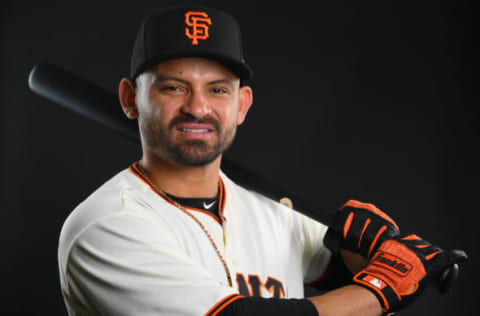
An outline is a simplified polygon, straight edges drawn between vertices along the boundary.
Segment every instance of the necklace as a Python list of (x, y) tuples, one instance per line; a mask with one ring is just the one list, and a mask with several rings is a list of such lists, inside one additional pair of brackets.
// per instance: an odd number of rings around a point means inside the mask
[(150, 185), (154, 190), (154, 191), (171, 204), (172, 204), (192, 219), (199, 226), (206, 236), (210, 242), (223, 265), (227, 278), (229, 286), (232, 287), (232, 281), (231, 274), (227, 265), (226, 261), (220, 252), (216, 244), (208, 231), (205, 227), (194, 215), (189, 212), (180, 204), (171, 198), (164, 192), (159, 188), (157, 186), (150, 178), (139, 162), (137, 163), (138, 167), (141, 172)]

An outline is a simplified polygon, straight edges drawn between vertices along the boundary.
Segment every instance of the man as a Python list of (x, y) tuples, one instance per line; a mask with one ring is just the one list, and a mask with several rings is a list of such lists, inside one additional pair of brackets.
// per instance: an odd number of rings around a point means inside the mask
[[(65, 222), (60, 238), (59, 261), (62, 292), (70, 315), (350, 315), (375, 315), (400, 309), (418, 296), (427, 283), (444, 269), (462, 258), (454, 253), (445, 252), (414, 235), (401, 236), (395, 222), (371, 204), (349, 201), (339, 211), (334, 224), (329, 229), (283, 205), (237, 186), (220, 169), (222, 153), (232, 144), (237, 126), (244, 122), (253, 99), (252, 89), (245, 84), (253, 74), (243, 60), (239, 28), (233, 17), (221, 11), (197, 6), (183, 6), (154, 11), (145, 19), (138, 33), (132, 54), (131, 77), (122, 80), (119, 89), (120, 101), (127, 118), (138, 119), (143, 151), (142, 159), (112, 178), (78, 206)], [(321, 296), (303, 299), (303, 283), (315, 284), (331, 291)]]

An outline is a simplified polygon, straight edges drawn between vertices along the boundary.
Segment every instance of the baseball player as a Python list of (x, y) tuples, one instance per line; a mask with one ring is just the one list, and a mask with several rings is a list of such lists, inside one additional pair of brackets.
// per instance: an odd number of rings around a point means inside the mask
[[(155, 10), (145, 18), (134, 43), (130, 77), (122, 80), (119, 89), (120, 101), (127, 118), (138, 120), (142, 143), (143, 157), (101, 186), (72, 212), (62, 228), (58, 256), (62, 292), (69, 315), (374, 315), (401, 309), (415, 299), (424, 287), (445, 268), (465, 258), (456, 253), (444, 251), (414, 235), (401, 235), (395, 222), (372, 204), (350, 200), (340, 209), (333, 225), (329, 228), (283, 205), (236, 185), (220, 169), (221, 155), (232, 143), (238, 125), (243, 123), (252, 104), (252, 90), (246, 83), (253, 75), (242, 56), (240, 30), (234, 18), (225, 12), (198, 6), (181, 6)], [(306, 283), (329, 292), (316, 297), (304, 298), (303, 290)]]

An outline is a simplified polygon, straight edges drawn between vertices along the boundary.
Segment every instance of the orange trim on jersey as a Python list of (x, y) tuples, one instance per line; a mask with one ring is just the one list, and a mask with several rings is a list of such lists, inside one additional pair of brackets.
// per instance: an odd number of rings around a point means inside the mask
[(203, 213), (205, 215), (209, 216), (213, 219), (218, 223), (221, 225), (222, 223), (220, 219), (212, 213), (211, 212), (196, 208), (183, 205), (184, 208), (189, 210), (192, 211)]
[(155, 191), (157, 190), (153, 187), (152, 186), (140, 170), (138, 166), (138, 162), (139, 164), (138, 160), (137, 162), (133, 163), (129, 168), (130, 171), (141, 180), (151, 188)]
[(130, 166), (128, 168), (131, 173), (137, 177), (142, 181), (149, 186), (151, 185), (144, 179), (142, 174), (141, 173), (137, 168), (135, 164), (138, 162), (136, 162)]
[(222, 225), (223, 219), (224, 217), (223, 212), (224, 214), (225, 200), (225, 195), (224, 184), (221, 178), (219, 176), (219, 194), (218, 205), (217, 205), (220, 218), (216, 216), (212, 213), (211, 212), (196, 208), (187, 206), (182, 206), (185, 208), (189, 210), (199, 212), (209, 216), (215, 220), (218, 224)]
[(231, 294), (221, 300), (214, 305), (205, 315), (206, 316), (214, 316), (218, 314), (220, 312), (226, 307), (233, 302), (239, 299), (244, 298), (244, 296), (237, 294)]
[[(219, 198), (218, 203), (219, 213), (222, 219), (220, 219), (212, 213), (207, 211), (195, 208), (182, 205), (187, 210), (193, 211), (197, 211), (209, 216), (222, 226), (222, 220), (224, 216), (223, 214), (225, 205), (225, 196), (226, 196), (222, 179), (219, 176)], [(160, 191), (152, 185), (140, 169), (138, 165), (140, 161), (136, 161), (128, 168), (130, 172), (136, 176), (142, 181), (150, 187), (153, 191), (159, 195), (170, 204), (176, 206), (164, 193)]]
[(219, 214), (223, 222), (224, 218), (224, 213), (226, 201), (226, 192), (224, 183), (220, 176), (219, 177), (219, 195), (218, 208)]
[(153, 186), (145, 176), (141, 170), (139, 169), (138, 164), (139, 163), (138, 161), (133, 164), (133, 165), (129, 167), (129, 170), (141, 180), (146, 184), (156, 193), (164, 199), (170, 204), (174, 206), (176, 205), (170, 201), (164, 194)]

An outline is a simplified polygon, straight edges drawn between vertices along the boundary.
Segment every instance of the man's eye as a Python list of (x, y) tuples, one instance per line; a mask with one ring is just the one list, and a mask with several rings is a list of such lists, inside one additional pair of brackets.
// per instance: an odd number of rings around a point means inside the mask
[(212, 87), (212, 92), (216, 94), (224, 94), (229, 92), (225, 89), (218, 87), (214, 87), (213, 89)]
[(181, 88), (177, 86), (165, 86), (160, 90), (164, 91), (168, 91), (177, 92), (181, 90)]

